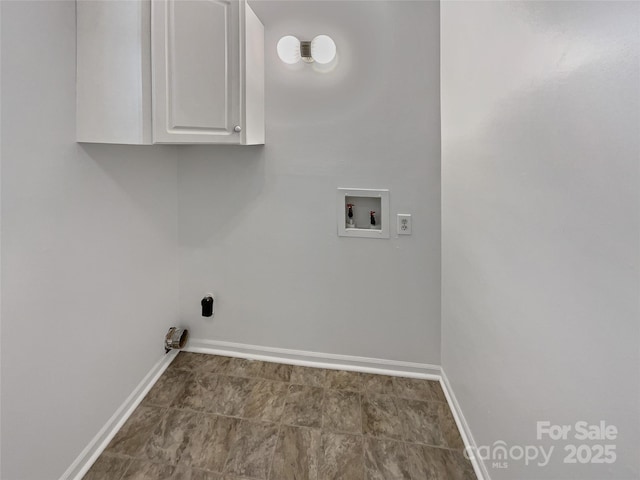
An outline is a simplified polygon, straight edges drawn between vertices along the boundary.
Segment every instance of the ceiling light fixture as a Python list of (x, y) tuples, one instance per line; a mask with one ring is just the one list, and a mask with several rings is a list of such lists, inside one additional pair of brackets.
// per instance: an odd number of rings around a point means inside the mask
[(311, 63), (316, 62), (320, 64), (328, 64), (332, 62), (336, 56), (336, 46), (334, 41), (327, 35), (319, 35), (315, 37), (310, 41), (301, 41), (292, 35), (288, 35), (283, 37), (278, 41), (277, 48), (278, 55), (283, 62), (290, 65), (294, 64), (302, 60), (307, 63)]

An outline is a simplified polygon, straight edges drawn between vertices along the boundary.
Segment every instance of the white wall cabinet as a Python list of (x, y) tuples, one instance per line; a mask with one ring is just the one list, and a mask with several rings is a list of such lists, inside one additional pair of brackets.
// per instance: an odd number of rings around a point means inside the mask
[(78, 142), (137, 144), (264, 144), (264, 27), (245, 0), (77, 0), (77, 138)]

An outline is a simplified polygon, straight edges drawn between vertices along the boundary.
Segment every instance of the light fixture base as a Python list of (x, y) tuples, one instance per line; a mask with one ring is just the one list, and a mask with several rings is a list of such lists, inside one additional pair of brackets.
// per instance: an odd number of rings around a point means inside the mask
[(336, 56), (336, 46), (334, 41), (327, 35), (319, 35), (315, 37), (310, 41), (301, 41), (297, 38), (291, 35), (286, 35), (279, 40), (277, 44), (277, 50), (279, 58), (286, 64), (293, 65), (301, 60), (305, 63), (310, 64), (317, 63), (321, 65), (326, 65), (332, 62)]
[(314, 60), (311, 53), (311, 41), (301, 41), (300, 44), (300, 52), (302, 60), (307, 63), (312, 63), (315, 61)]

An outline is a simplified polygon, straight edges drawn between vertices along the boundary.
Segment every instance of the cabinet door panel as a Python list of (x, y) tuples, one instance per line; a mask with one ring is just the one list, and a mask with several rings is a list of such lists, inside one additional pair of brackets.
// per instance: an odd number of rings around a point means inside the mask
[(234, 126), (240, 124), (240, 106), (239, 17), (238, 0), (158, 0), (153, 2), (153, 19), (152, 32), (154, 83), (154, 141), (174, 143), (239, 143), (239, 135), (234, 132)]

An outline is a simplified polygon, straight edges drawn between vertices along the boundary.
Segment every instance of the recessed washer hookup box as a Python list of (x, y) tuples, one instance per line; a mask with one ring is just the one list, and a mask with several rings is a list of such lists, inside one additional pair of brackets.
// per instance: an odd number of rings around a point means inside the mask
[(389, 238), (389, 189), (337, 188), (337, 230), (339, 236), (369, 238)]

